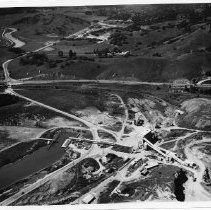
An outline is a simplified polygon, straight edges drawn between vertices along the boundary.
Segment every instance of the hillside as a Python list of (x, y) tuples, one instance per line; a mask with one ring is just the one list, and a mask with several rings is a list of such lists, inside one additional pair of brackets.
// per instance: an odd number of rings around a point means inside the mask
[(15, 78), (22, 78), (26, 77), (26, 72), (28, 77), (39, 75), (38, 71), (46, 75), (43, 79), (52, 78), (53, 75), (60, 75), (55, 77), (58, 79), (64, 79), (70, 78), (81, 79), (100, 79), (125, 80), (148, 81), (168, 81), (173, 80), (179, 78), (186, 78), (191, 79), (201, 75), (203, 68), (209, 68), (211, 65), (211, 53), (207, 54), (199, 54), (195, 53), (190, 55), (185, 56), (181, 59), (175, 60), (164, 58), (155, 58), (135, 57), (131, 57), (123, 60), (123, 59), (108, 60), (100, 61), (97, 59), (93, 61), (83, 60), (65, 61), (59, 64), (54, 67), (50, 67), (46, 64), (42, 66), (30, 65), (30, 70), (28, 65), (20, 66), (19, 68), (19, 60), (14, 61), (10, 64), (11, 76)]
[[(191, 79), (200, 75), (202, 71), (202, 67), (207, 67), (207, 68), (211, 66), (211, 54), (202, 55), (198, 54), (193, 54), (184, 57), (183, 59), (178, 60), (174, 60), (162, 58), (132, 58), (129, 60), (118, 62), (108, 66), (106, 70), (98, 76), (98, 79), (110, 79), (115, 78), (124, 79), (128, 77), (135, 78), (140, 81), (167, 81), (179, 78), (186, 78)], [(117, 75), (114, 78), (113, 75)]]
[(48, 34), (54, 33), (55, 34), (64, 36), (65, 35), (76, 32), (90, 24), (89, 21), (81, 19), (77, 17), (72, 17), (67, 15), (61, 14), (48, 13), (46, 14), (38, 14), (31, 16), (27, 16), (19, 19), (13, 22), (12, 25), (19, 28), (20, 30), (20, 34), (24, 35), (25, 33), (29, 33), (37, 35)]
[[(81, 7), (36, 8), (30, 13), (26, 11), (3, 16), (3, 24), (10, 23), (11, 26), (20, 30), (15, 35), (25, 42), (24, 50), (33, 50), (44, 45), (47, 41), (60, 40), (60, 42), (40, 53), (46, 56), (45, 62), (40, 62), (39, 58), (35, 63), (32, 63), (17, 59), (11, 62), (9, 68), (12, 77), (16, 78), (43, 79), (101, 79), (124, 80), (147, 81), (170, 81), (181, 78), (185, 78), (191, 80), (211, 71), (211, 6), (208, 4), (193, 4), (189, 5), (130, 5), (98, 7)], [(70, 50), (76, 52), (76, 57), (72, 58), (68, 56)], [(124, 56), (115, 52), (126, 52), (127, 50), (131, 56)], [(75, 37), (63, 38), (76, 32), (79, 32)], [(62, 52), (62, 57), (57, 54)], [(101, 41), (99, 37), (105, 38)], [(86, 28), (85, 33), (82, 29)]]
[(193, 128), (206, 130), (210, 130), (211, 126), (211, 100), (203, 98), (196, 98), (188, 100), (187, 100), (182, 103), (181, 106), (181, 108), (186, 112), (180, 118), (179, 116), (178, 123), (179, 125), (188, 127), (189, 128)]

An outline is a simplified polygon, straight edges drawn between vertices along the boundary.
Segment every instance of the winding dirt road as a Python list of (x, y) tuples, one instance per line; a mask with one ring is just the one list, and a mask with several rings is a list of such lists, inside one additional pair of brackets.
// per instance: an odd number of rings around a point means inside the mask
[(11, 44), (15, 44), (14, 45), (13, 47), (15, 48), (19, 48), (25, 45), (25, 43), (16, 38), (12, 36), (13, 33), (17, 31), (17, 29), (13, 28), (7, 28), (12, 31), (6, 33), (6, 29), (5, 28), (2, 34), (2, 37), (6, 38)]

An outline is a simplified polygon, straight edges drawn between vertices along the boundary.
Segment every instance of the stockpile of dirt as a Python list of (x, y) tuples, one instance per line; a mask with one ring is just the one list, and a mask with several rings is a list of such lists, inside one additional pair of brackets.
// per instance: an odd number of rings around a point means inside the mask
[(211, 130), (211, 100), (203, 98), (195, 98), (193, 99), (187, 100), (182, 103), (181, 106), (181, 107), (185, 112), (184, 114), (179, 116), (178, 119), (178, 124), (185, 127), (192, 128), (200, 129), (205, 130)]

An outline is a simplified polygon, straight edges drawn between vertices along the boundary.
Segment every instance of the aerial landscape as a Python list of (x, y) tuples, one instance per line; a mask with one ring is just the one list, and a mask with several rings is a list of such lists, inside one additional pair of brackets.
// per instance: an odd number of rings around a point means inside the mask
[(102, 204), (150, 201), (182, 202), (191, 201), (211, 201), (211, 4), (144, 4), (139, 5), (78, 6), (50, 7), (24, 7), (0, 8), (0, 179), (0, 206), (81, 204)]

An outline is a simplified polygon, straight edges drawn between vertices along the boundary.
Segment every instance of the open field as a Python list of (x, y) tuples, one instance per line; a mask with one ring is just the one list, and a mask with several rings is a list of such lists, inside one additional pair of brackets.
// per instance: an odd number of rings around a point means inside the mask
[[(3, 106), (0, 109), (1, 116), (0, 125), (13, 126), (19, 126), (35, 128), (48, 128), (58, 126), (77, 125), (75, 126), (83, 125), (78, 122), (77, 122), (72, 119), (68, 119), (61, 115), (31, 103), (23, 100), (19, 101), (9, 105)], [(6, 97), (9, 95), (3, 95)]]
[[(102, 102), (101, 97), (103, 98), (103, 94), (102, 97), (96, 90), (95, 92), (91, 90), (77, 91), (73, 90), (59, 90), (47, 89), (49, 90), (44, 90), (41, 92), (38, 90), (33, 90), (33, 95), (32, 99), (36, 100), (43, 103), (68, 112), (74, 111), (74, 109), (77, 110), (86, 108), (88, 106), (97, 106), (97, 108), (101, 111), (105, 110), (105, 106), (101, 106), (103, 105), (103, 100)], [(31, 91), (29, 90), (20, 90), (16, 92), (18, 92), (22, 94), (27, 97), (31, 96)], [(90, 91), (92, 92), (92, 95), (89, 95)], [(46, 93), (48, 96), (50, 97), (46, 97)]]

